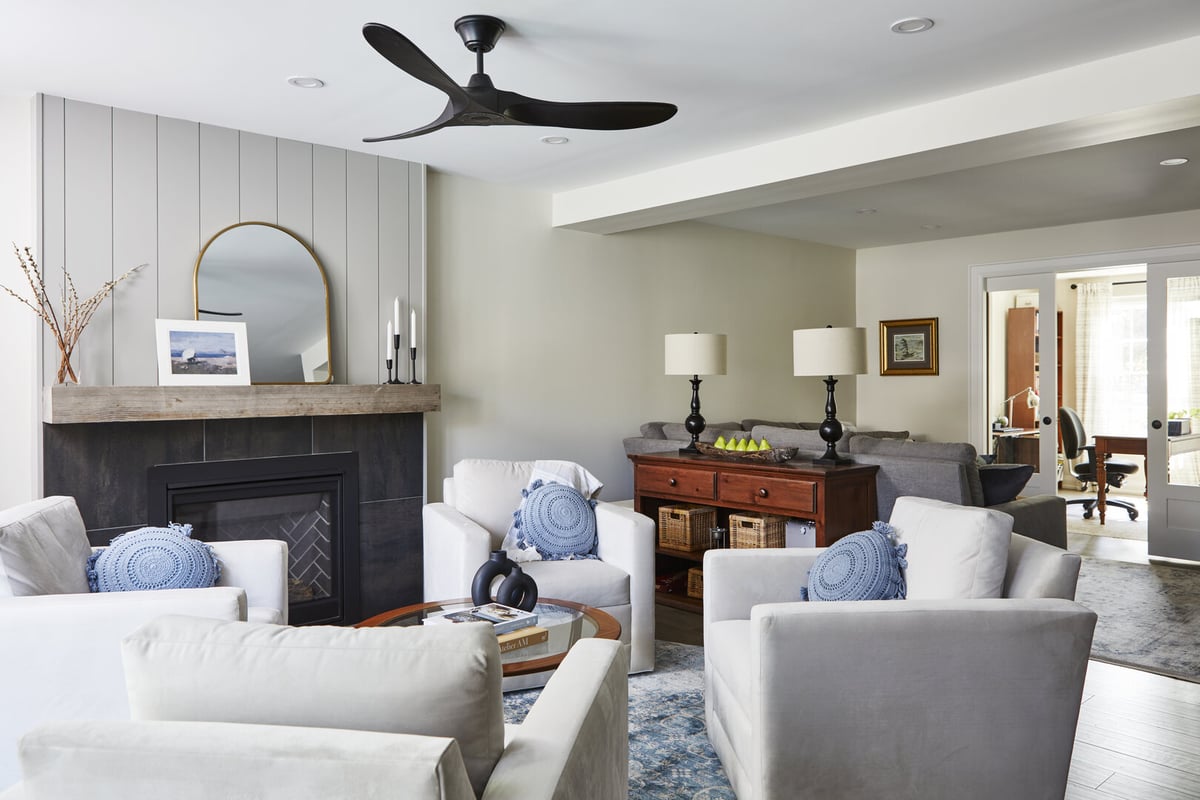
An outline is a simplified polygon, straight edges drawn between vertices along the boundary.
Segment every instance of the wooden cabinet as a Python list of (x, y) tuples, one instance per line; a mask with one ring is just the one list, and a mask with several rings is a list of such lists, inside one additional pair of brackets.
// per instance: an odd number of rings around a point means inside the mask
[[(671, 453), (630, 456), (634, 470), (634, 509), (657, 521), (660, 506), (683, 503), (707, 505), (717, 509), (717, 525), (728, 529), (729, 514), (745, 511), (781, 515), (811, 522), (815, 531), (816, 546), (825, 547), (847, 534), (870, 527), (877, 517), (876, 482), (877, 465), (821, 466), (803, 462), (773, 464), (717, 459)], [(656, 552), (656, 573), (682, 572), (702, 561), (704, 551), (686, 552), (659, 547)], [(659, 602), (696, 611), (702, 608), (702, 600), (689, 597), (683, 591), (658, 594)]]
[[(1038, 316), (1038, 309), (1034, 307), (1009, 308), (1006, 320), (1006, 369), (1005, 398), (1022, 392), (1027, 387), (1032, 387), (1040, 394), (1040, 352), (1043, 345)], [(1039, 409), (1029, 408), (1023, 393), (1012, 401), (1009, 427), (1031, 429), (1038, 427), (1036, 416), (1048, 414), (1056, 419), (1058, 409), (1062, 404), (1062, 311), (1056, 313), (1055, 341), (1057, 370), (1057, 395), (1053, 407), (1042, 397)]]

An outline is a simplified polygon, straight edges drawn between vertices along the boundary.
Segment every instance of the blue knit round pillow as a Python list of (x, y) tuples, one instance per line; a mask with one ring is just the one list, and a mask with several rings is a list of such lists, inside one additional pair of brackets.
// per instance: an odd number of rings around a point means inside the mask
[(525, 496), (519, 512), (519, 538), (525, 546), (533, 545), (545, 560), (554, 560), (595, 557), (597, 531), (594, 508), (596, 502), (586, 499), (576, 488), (564, 484), (535, 482), (529, 489), (522, 492)]
[(207, 588), (215, 585), (220, 576), (220, 565), (208, 544), (190, 538), (192, 526), (173, 524), (166, 528), (146, 527), (115, 536), (109, 546), (92, 555), (88, 560), (87, 573), (91, 591), (98, 592), (193, 588)]
[(906, 595), (906, 582), (902, 569), (907, 568), (907, 544), (894, 545), (894, 528), (883, 522), (875, 522), (871, 530), (851, 534), (837, 541), (818, 557), (810, 571), (808, 589), (801, 592), (803, 599), (830, 601), (903, 599)]

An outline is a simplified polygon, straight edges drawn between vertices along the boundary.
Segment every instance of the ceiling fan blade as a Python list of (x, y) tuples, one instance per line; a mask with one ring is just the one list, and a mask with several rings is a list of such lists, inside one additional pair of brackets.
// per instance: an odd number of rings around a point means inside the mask
[(455, 103), (451, 100), (437, 119), (423, 126), (405, 132), (383, 137), (369, 138), (363, 138), (364, 142), (371, 143), (411, 138), (433, 132), (447, 126), (461, 125), (456, 119), (457, 111)]
[(673, 104), (653, 102), (589, 102), (571, 103), (526, 99), (508, 105), (503, 110), (504, 115), (518, 122), (537, 126), (603, 130), (620, 130), (644, 127), (662, 123), (676, 114), (678, 108)]
[(467, 99), (464, 90), (414, 44), (399, 32), (385, 25), (378, 23), (368, 23), (363, 26), (363, 35), (367, 42), (387, 60), (413, 77), (442, 91), (453, 99)]

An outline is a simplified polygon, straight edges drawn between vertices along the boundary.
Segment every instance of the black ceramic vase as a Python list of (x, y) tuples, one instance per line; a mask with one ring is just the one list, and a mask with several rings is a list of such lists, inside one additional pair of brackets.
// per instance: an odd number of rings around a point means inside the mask
[(511, 572), (502, 583), (497, 592), (497, 602), (512, 607), (519, 608), (525, 611), (533, 611), (537, 601), (538, 593), (536, 583), (532, 577), (524, 572), (521, 567), (513, 564)]
[(491, 585), (496, 577), (510, 575), (516, 563), (507, 558), (506, 550), (496, 550), (491, 552), (489, 559), (480, 566), (472, 580), (471, 592), (472, 602), (476, 605), (481, 605), (492, 602), (491, 591)]

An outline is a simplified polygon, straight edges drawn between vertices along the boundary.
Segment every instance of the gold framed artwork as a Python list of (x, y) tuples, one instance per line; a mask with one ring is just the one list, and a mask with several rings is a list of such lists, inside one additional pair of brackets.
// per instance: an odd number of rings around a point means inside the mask
[(937, 318), (918, 319), (890, 320), (880, 322), (880, 375), (938, 375), (938, 351)]

